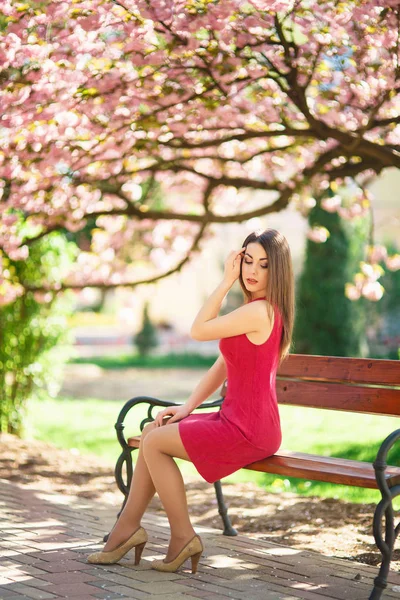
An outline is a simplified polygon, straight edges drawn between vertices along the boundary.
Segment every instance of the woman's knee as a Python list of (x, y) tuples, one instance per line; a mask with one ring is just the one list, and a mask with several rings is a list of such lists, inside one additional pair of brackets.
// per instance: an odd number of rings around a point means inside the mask
[(141, 438), (140, 445), (143, 450), (144, 439), (145, 440), (149, 434), (150, 433), (154, 430), (158, 428), (157, 427), (154, 422), (149, 422), (151, 423), (147, 423), (144, 427), (141, 434)]
[(156, 449), (157, 451), (159, 444), (159, 427), (154, 427), (153, 429), (149, 430), (142, 442), (142, 450), (145, 456), (151, 452)]
[(152, 422), (150, 422), (145, 425), (142, 432), (142, 436), (146, 436), (149, 432), (157, 428), (157, 427), (154, 421)]

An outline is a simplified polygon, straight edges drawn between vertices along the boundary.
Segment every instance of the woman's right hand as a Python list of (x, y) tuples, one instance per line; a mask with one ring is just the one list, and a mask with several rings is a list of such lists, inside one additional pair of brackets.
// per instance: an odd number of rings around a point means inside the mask
[[(156, 418), (155, 416), (154, 422), (157, 427), (179, 421), (189, 415), (191, 411), (189, 411), (183, 404), (182, 406), (172, 407), (168, 407), (157, 413)], [(167, 416), (171, 415), (171, 417), (167, 419), (163, 420)]]

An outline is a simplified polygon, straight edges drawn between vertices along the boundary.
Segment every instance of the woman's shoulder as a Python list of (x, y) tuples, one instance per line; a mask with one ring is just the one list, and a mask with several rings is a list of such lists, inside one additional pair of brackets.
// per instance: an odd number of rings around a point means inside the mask
[(276, 305), (271, 302), (265, 298), (261, 298), (256, 301), (252, 301), (251, 304), (255, 307), (255, 311), (256, 309), (264, 314), (267, 312), (269, 316), (273, 318), (273, 316), (276, 312), (277, 308)]
[(259, 301), (258, 304), (264, 305), (261, 307), (267, 315), (267, 318), (273, 327), (277, 326), (282, 327), (283, 325), (283, 321), (282, 314), (280, 309), (276, 303), (272, 303), (265, 299), (266, 300)]

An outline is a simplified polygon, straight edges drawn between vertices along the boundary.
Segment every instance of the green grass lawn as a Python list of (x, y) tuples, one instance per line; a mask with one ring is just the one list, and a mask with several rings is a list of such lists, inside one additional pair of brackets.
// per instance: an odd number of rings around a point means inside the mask
[(130, 367), (151, 368), (193, 368), (202, 369), (211, 367), (217, 358), (217, 355), (206, 356), (196, 353), (190, 353), (188, 352), (155, 356), (142, 356), (133, 350), (132, 353), (125, 355), (92, 357), (78, 357), (70, 360), (71, 363), (80, 364), (94, 364), (105, 369), (122, 369)]
[[(387, 435), (400, 427), (400, 419), (367, 415), (361, 415), (285, 406), (280, 407), (283, 435), (282, 448), (318, 454), (336, 456), (373, 462), (380, 444)], [(58, 447), (67, 449), (76, 448), (83, 454), (91, 453), (103, 458), (106, 464), (113, 466), (120, 452), (120, 448), (113, 427), (123, 403), (93, 399), (81, 399), (60, 398), (31, 402), (28, 411), (26, 436), (49, 442)], [(303, 495), (317, 495), (341, 498), (355, 502), (375, 502), (381, 497), (377, 491), (287, 478), (243, 470), (225, 479), (233, 482), (254, 481), (271, 491), (277, 492), (286, 491), (298, 492)], [(126, 420), (126, 436), (139, 434), (139, 424), (146, 414), (146, 409), (142, 406), (134, 409)], [(398, 444), (389, 457), (389, 464), (400, 464), (400, 445)], [(184, 473), (196, 474), (196, 470), (192, 464), (185, 461), (178, 461)]]

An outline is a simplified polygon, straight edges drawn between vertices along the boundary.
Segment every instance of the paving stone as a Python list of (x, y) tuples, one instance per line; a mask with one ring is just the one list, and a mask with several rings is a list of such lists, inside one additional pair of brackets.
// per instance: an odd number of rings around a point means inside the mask
[(46, 576), (46, 571), (42, 569), (38, 568), (34, 565), (30, 565), (24, 564), (19, 566), (17, 562), (14, 562), (14, 569), (18, 571), (20, 574), (24, 574), (34, 576)]
[(71, 572), (81, 570), (86, 570), (86, 565), (77, 561), (67, 560), (65, 561), (53, 562), (49, 562), (45, 565), (41, 565), (41, 569), (45, 571), (50, 573), (65, 572)]
[[(113, 572), (104, 572), (99, 575), (99, 581), (104, 582), (104, 581), (112, 583), (115, 585), (125, 585), (129, 587), (134, 583), (136, 587), (136, 582), (135, 578), (126, 577)], [(147, 584), (141, 583), (138, 581), (138, 585), (145, 585)]]
[[(112, 587), (115, 587), (115, 582), (104, 580), (99, 580), (91, 581), (90, 584), (92, 587), (96, 587), (100, 590), (107, 590)], [(98, 593), (97, 590), (96, 593)]]
[[(110, 599), (113, 598), (128, 598), (136, 600), (147, 600), (153, 597), (151, 594), (145, 593), (141, 591), (129, 588), (129, 595), (119, 593), (115, 591), (113, 592), (109, 590), (102, 592), (96, 593), (95, 597), (98, 598)], [(123, 588), (125, 586), (114, 586)]]
[[(112, 594), (103, 593), (99, 593), (94, 596), (90, 596), (91, 599), (96, 598), (96, 599), (105, 600), (119, 600), (124, 599), (127, 597), (120, 594), (116, 594), (110, 593)], [(149, 598), (148, 594), (146, 598)], [(131, 595), (130, 598), (134, 598)]]
[(146, 583), (136, 582), (138, 581), (132, 583), (132, 589), (150, 593), (153, 595), (161, 595), (163, 597), (169, 594), (176, 594), (183, 593), (184, 589), (182, 585), (176, 584), (175, 582), (167, 581)]
[[(138, 590), (130, 587), (119, 585), (115, 586), (107, 587), (107, 591), (111, 594), (120, 594), (126, 597), (131, 598), (133, 597), (141, 600), (149, 598), (149, 593)], [(150, 595), (153, 596), (152, 592)]]
[(1, 584), (2, 586), (0, 589), (0, 596), (1, 600), (8, 600), (11, 598), (15, 598), (15, 591), (5, 588), (3, 584)]
[(50, 551), (40, 552), (40, 559), (49, 562), (59, 562), (64, 561), (68, 559), (75, 560), (77, 556), (77, 553), (71, 550), (63, 549), (64, 550)]
[(22, 554), (19, 552), (11, 549), (9, 550), (3, 548), (3, 549), (0, 550), (0, 558), (6, 558), (16, 556), (18, 556), (18, 557)]
[[(90, 600), (94, 600), (95, 596), (91, 595), (87, 595), (85, 594), (81, 596), (79, 596), (79, 599), (77, 599), (75, 596), (74, 600)], [(119, 598), (121, 598), (120, 595)], [(60, 598), (59, 596), (58, 598)]]
[(196, 598), (209, 598), (210, 596), (209, 592), (196, 589), (197, 588), (193, 588), (190, 593), (191, 593), (192, 596)]
[(71, 582), (69, 583), (62, 583), (52, 584), (51, 588), (48, 588), (48, 590), (62, 597), (79, 597), (85, 594), (89, 595), (96, 591), (92, 586), (84, 582)]
[[(96, 580), (95, 576), (91, 575), (84, 571), (79, 571), (75, 572), (71, 572), (63, 573), (65, 572), (53, 573), (45, 573), (46, 582), (49, 584), (58, 584), (69, 583), (73, 577), (74, 583), (87, 582), (91, 581)], [(36, 581), (40, 581), (37, 578)]]
[(17, 564), (21, 564), (32, 565), (38, 567), (42, 561), (42, 559), (37, 556), (33, 556), (29, 554), (25, 553), (21, 553), (17, 552), (12, 556), (7, 557), (12, 560)]
[(49, 600), (57, 597), (55, 594), (26, 585), (22, 585), (16, 590), (14, 588), (14, 592), (16, 591), (20, 594), (24, 596), (33, 600)]
[[(199, 582), (200, 584), (198, 587), (202, 590), (208, 591), (208, 592), (216, 594), (221, 598), (236, 598), (242, 600), (243, 598), (243, 592), (241, 591), (234, 590), (221, 586), (209, 583), (204, 582)], [(250, 599), (250, 594), (249, 597)]]
[[(26, 600), (27, 598), (28, 597), (21, 594), (17, 594), (17, 595), (14, 594), (10, 596), (5, 596), (4, 595), (4, 600)], [(1, 590), (1, 594), (3, 594), (3, 590)], [(1, 600), (2, 600), (3, 597), (1, 596), (0, 595)]]
[(188, 593), (183, 593), (185, 594), (167, 594), (163, 596), (162, 595), (162, 600), (197, 600), (197, 597), (193, 595)]
[[(51, 582), (40, 579), (36, 578), (31, 578), (28, 580), (26, 580), (25, 585), (29, 585), (29, 586), (41, 589), (43, 589), (46, 591), (48, 591), (44, 588), (47, 588), (50, 584), (51, 586)], [(1, 594), (0, 597), (1, 599)]]
[(172, 581), (180, 580), (182, 576), (180, 573), (171, 573), (157, 572), (152, 569), (145, 569), (147, 570), (135, 571), (131, 578), (144, 583), (149, 582)]
[(9, 571), (8, 575), (10, 576), (5, 579), (7, 585), (10, 586), (14, 584), (17, 585), (21, 585), (25, 583), (23, 582), (28, 582), (32, 579), (29, 575), (25, 574), (19, 572)]

